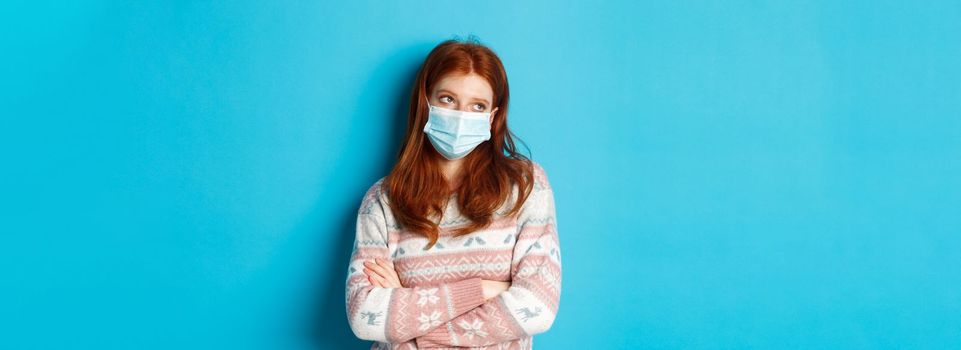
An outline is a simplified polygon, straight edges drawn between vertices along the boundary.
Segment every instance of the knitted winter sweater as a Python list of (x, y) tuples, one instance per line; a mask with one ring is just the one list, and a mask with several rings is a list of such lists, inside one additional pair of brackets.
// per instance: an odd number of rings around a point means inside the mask
[[(511, 199), (496, 210), (491, 226), (460, 237), (453, 237), (451, 231), (469, 220), (459, 214), (455, 194), (451, 196), (440, 223), (440, 236), (435, 246), (426, 251), (427, 238), (402, 229), (393, 217), (389, 202), (381, 188), (384, 178), (379, 179), (366, 191), (358, 211), (355, 240), (349, 265), (346, 287), (347, 315), (351, 329), (358, 338), (374, 341), (371, 349), (473, 348), (482, 349), (531, 349), (534, 335), (550, 329), (558, 309), (561, 285), (561, 260), (556, 225), (553, 193), (544, 169), (534, 162), (534, 189), (515, 218), (505, 216), (518, 196), (518, 187), (514, 185)], [(404, 288), (383, 288), (372, 286), (363, 271), (363, 260), (381, 258), (392, 261)], [(481, 284), (482, 279), (511, 282), (511, 286), (496, 297), (484, 301)]]

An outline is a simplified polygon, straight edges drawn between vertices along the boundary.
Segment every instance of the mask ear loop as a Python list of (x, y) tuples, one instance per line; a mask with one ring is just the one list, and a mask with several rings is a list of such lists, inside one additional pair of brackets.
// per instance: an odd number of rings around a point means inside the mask
[(428, 108), (431, 109), (435, 107), (430, 104), (429, 100), (425, 94), (425, 100), (427, 103)]
[(425, 101), (427, 102), (428, 112), (428, 120), (425, 122), (423, 130), (426, 133), (429, 129), (431, 124), (429, 114), (430, 116), (431, 112), (434, 108), (435, 107), (431, 105), (429, 100), (425, 94)]

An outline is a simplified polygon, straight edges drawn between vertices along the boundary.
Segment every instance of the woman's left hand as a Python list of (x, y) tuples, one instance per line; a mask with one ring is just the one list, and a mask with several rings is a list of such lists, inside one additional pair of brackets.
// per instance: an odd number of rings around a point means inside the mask
[(364, 263), (365, 268), (364, 272), (368, 277), (369, 281), (375, 286), (385, 288), (402, 288), (398, 275), (393, 266), (393, 263), (384, 259), (376, 258), (373, 262), (367, 259)]

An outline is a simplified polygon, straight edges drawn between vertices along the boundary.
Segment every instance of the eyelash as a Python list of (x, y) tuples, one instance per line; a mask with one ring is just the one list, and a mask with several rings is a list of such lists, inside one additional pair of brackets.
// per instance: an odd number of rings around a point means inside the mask
[[(486, 109), (486, 106), (483, 104), (475, 104), (476, 106), (480, 106), (481, 111), (482, 110)], [(443, 95), (439, 98), (441, 99), (445, 98), (449, 98), (453, 99), (451, 97), (446, 95)]]

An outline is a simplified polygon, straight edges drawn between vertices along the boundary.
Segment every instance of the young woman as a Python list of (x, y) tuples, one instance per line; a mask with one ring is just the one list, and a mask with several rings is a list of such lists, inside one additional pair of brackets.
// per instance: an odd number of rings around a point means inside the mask
[(358, 212), (355, 240), (347, 280), (346, 297), (348, 322), (356, 337), (374, 341), (372, 349), (456, 348), (531, 349), (533, 335), (547, 331), (557, 315), (561, 285), (561, 264), (553, 192), (543, 167), (517, 152), (507, 123), (508, 83), (502, 63), (492, 50), (473, 40), (464, 42), (450, 40), (440, 43), (429, 54), (418, 73), (411, 95), (407, 129), (396, 164), (388, 175), (377, 180), (365, 193)]

